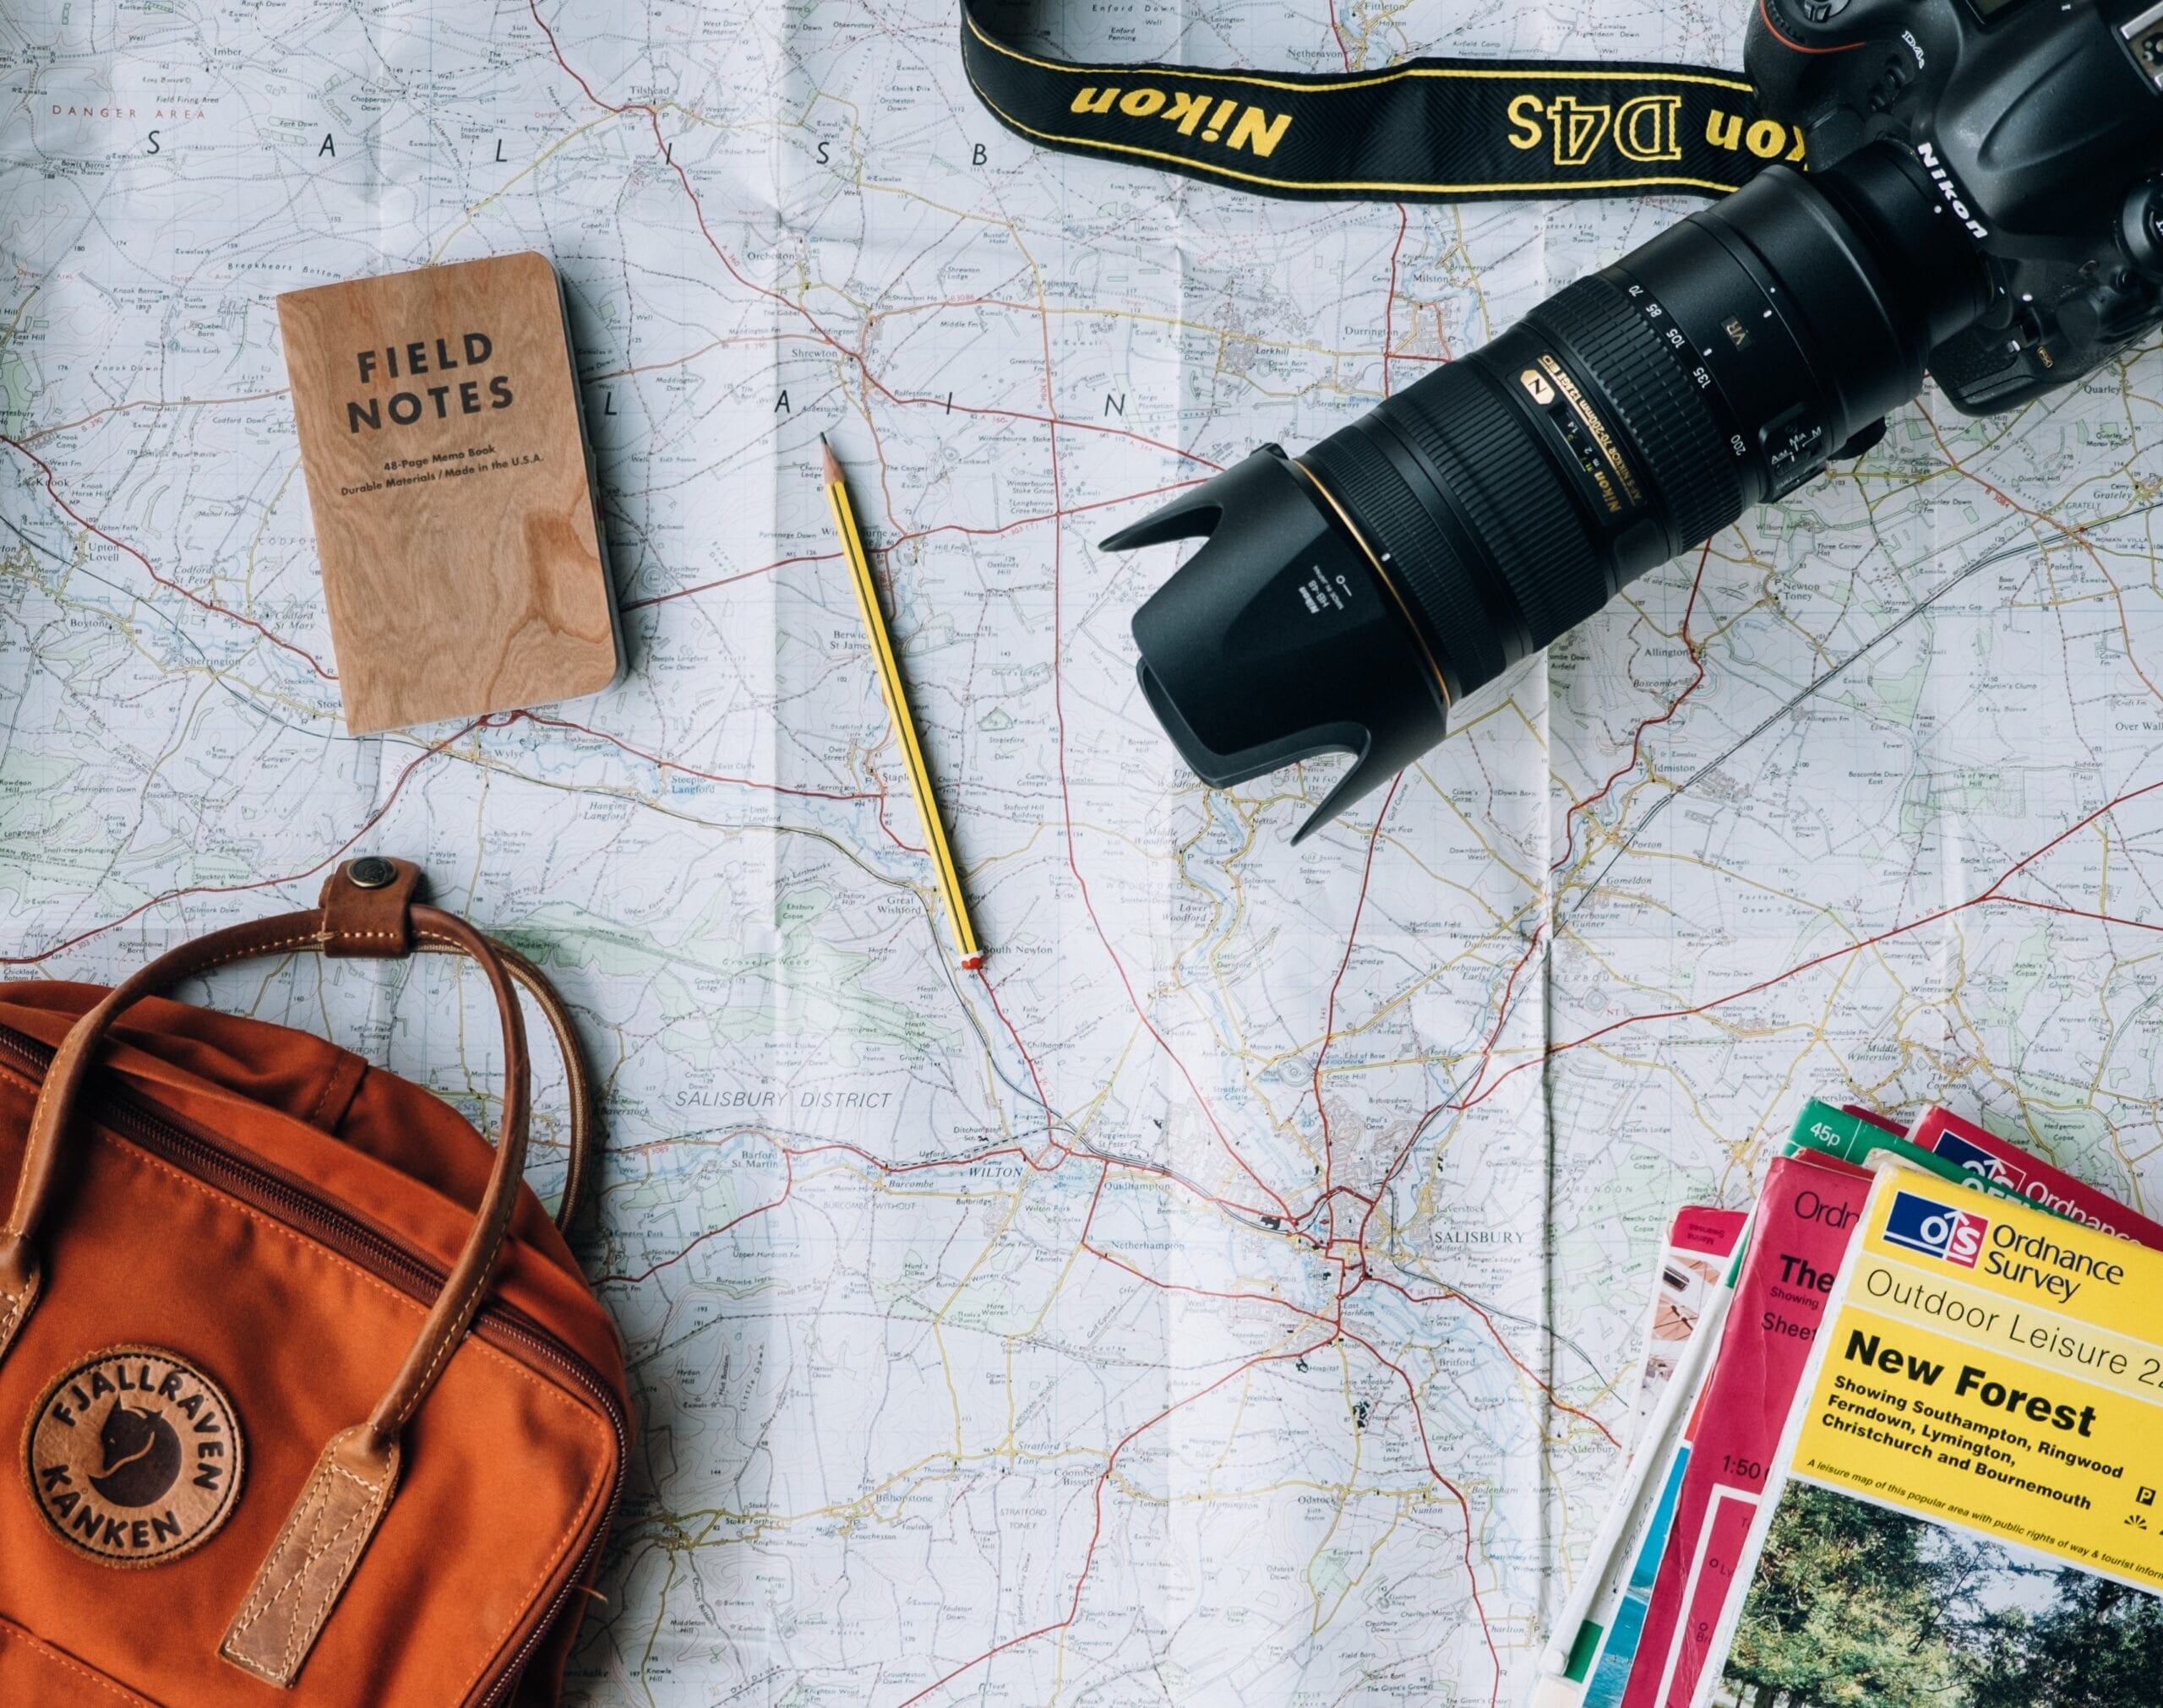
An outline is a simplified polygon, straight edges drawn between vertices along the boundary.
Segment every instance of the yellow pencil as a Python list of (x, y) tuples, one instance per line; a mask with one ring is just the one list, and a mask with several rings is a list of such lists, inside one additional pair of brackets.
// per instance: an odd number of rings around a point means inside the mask
[(977, 939), (902, 680), (894, 649), (883, 617), (875, 586), (839, 464), (821, 434), (825, 487), (852, 578), (861, 614), (878, 666), (882, 691), (907, 768), (964, 969), (981, 968), (985, 956)]

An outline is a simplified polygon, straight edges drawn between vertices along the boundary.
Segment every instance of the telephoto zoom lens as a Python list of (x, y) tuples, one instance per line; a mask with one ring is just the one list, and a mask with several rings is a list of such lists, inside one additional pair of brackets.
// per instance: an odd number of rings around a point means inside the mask
[(1779, 166), (1547, 300), (1485, 347), (1435, 371), (1295, 458), (1268, 445), (1104, 544), (1115, 551), (1206, 533), (1207, 542), (1136, 615), (1141, 683), (1152, 709), (1200, 778), (1221, 787), (1321, 753), (1348, 752), (1355, 761), (1294, 840), (1304, 837), (1442, 737), (1451, 705), (1598, 610), (1631, 579), (1708, 539), (1754, 503), (1776, 499), (1882, 434), (1883, 415), (1919, 394), (1928, 351), (1986, 313), (1991, 290), (1982, 259), (1905, 149), (1884, 143), (1810, 177)]

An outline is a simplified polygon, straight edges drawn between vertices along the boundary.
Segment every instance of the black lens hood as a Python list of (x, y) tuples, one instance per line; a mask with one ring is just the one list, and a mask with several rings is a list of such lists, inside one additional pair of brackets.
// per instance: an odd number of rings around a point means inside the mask
[(1314, 475), (1267, 445), (1144, 520), (1106, 539), (1105, 549), (1121, 550), (1204, 535), (1206, 542), (1135, 615), (1142, 692), (1187, 763), (1204, 782), (1221, 788), (1321, 753), (1348, 753), (1356, 761), (1294, 838), (1297, 841), (1440, 740), (1446, 731), (1447, 689), (1392, 578), (1389, 565), (1361, 538)]

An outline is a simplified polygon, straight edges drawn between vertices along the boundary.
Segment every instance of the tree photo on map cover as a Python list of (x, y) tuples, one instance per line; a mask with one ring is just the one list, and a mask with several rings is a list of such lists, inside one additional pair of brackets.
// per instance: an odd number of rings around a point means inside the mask
[(1713, 1700), (1715, 1708), (2153, 1708), (2163, 1676), (2163, 1598), (2048, 1561), (2040, 1555), (1798, 1481), (1783, 1493)]

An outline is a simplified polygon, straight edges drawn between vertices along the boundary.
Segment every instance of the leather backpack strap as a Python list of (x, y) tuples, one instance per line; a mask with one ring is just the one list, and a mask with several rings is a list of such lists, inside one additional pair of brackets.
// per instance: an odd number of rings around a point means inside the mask
[[(0, 1232), (0, 1358), (35, 1303), (41, 1277), (35, 1237), (57, 1199), (60, 1160), (86, 1080), (110, 1026), (134, 1002), (173, 983), (238, 960), (312, 949), (329, 954), (398, 956), (422, 948), (466, 953), (487, 976), (502, 1020), (505, 1065), (502, 1119), (493, 1164), (467, 1239), (400, 1368), (368, 1417), (335, 1436), (327, 1445), (228, 1631), (220, 1653), (255, 1676), (283, 1687), (295, 1678), (396, 1488), (402, 1432), (433, 1389), (488, 1292), (507, 1239), (527, 1150), (529, 1058), (513, 963), (537, 996), (548, 987), (537, 969), (455, 916), (412, 900), (420, 874), (406, 862), (357, 860), (332, 875), (319, 908), (224, 928), (177, 947), (139, 970), (75, 1021), (48, 1065), (33, 1112), (14, 1201)], [(567, 1017), (550, 991), (542, 1005), (564, 1048), (575, 1099), (572, 1208), (587, 1138), (580, 1111), (587, 1086)]]
[[(461, 945), (413, 927), (411, 916), (422, 873), (411, 862), (368, 856), (338, 868), (326, 882), (319, 899), (324, 929), (321, 952), (329, 957), (400, 957), (414, 952), (460, 953)], [(569, 1013), (546, 976), (529, 959), (509, 945), (490, 938), (491, 946), (514, 981), (528, 994), (551, 1028), (564, 1070), (569, 1107), (566, 1181), (553, 1218), (558, 1229), (568, 1234), (582, 1203), (592, 1159), (594, 1105), (586, 1065)]]
[(370, 1540), (395, 1489), (402, 1460), (401, 1432), (431, 1391), (480, 1307), (503, 1251), (522, 1176), (526, 1146), (529, 1062), (522, 1016), (509, 972), (490, 941), (453, 915), (417, 905), (410, 909), (409, 927), (414, 937), (462, 949), (480, 965), (495, 995), (503, 1022), (505, 1074), (502, 1119), (494, 1164), (467, 1239), (404, 1362), (367, 1419), (330, 1439), (226, 1633), (219, 1653), (243, 1670), (280, 1688), (291, 1684)]
[[(595, 1103), (589, 1070), (569, 1012), (544, 973), (531, 960), (506, 943), (492, 938), (488, 941), (514, 982), (531, 998), (550, 1028), (564, 1070), (569, 1113), (566, 1139), (566, 1175), (553, 1220), (558, 1230), (568, 1235), (584, 1203), (597, 1143), (594, 1129)], [(422, 932), (412, 946), (417, 953), (458, 953), (457, 945), (433, 939)]]

